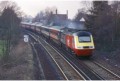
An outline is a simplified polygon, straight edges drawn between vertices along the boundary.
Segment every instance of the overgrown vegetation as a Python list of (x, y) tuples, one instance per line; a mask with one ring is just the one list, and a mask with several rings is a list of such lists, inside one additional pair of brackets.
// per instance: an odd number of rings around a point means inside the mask
[(0, 47), (2, 48), (0, 48), (2, 55), (7, 56), (8, 56), (12, 47), (14, 47), (14, 46), (17, 42), (19, 38), (20, 33), (20, 29), (19, 25), (20, 27), (20, 22), (21, 22), (19, 9), (15, 3), (13, 2), (6, 1), (2, 1), (0, 4), (0, 40), (1, 42)]
[(77, 18), (78, 20), (81, 13), (84, 15), (85, 15), (86, 19), (86, 26), (88, 29), (88, 30), (92, 32), (93, 36), (94, 36), (96, 49), (99, 50), (110, 52), (114, 51), (118, 49), (119, 49), (120, 41), (120, 3), (119, 1), (111, 2), (111, 4), (108, 3), (108, 1), (93, 1), (92, 3), (93, 5), (89, 10), (90, 13), (88, 14), (85, 12), (81, 12), (78, 14), (77, 15), (75, 19), (77, 20)]

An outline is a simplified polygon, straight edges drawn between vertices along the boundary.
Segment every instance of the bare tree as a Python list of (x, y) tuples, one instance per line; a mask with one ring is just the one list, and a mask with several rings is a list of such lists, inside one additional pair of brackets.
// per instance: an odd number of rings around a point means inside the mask
[(44, 10), (39, 12), (33, 20), (34, 22), (38, 22), (45, 21), (42, 23), (49, 24), (50, 24), (52, 17), (52, 15), (56, 13), (57, 8), (55, 7), (48, 7)]

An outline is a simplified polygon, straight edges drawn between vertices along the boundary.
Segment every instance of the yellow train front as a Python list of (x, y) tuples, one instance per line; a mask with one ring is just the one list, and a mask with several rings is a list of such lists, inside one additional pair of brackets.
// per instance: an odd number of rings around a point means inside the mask
[(91, 56), (94, 49), (95, 48), (94, 45), (92, 34), (89, 34), (91, 33), (84, 31), (80, 31), (82, 32), (78, 32), (74, 34), (75, 45), (74, 52), (79, 56)]
[(65, 34), (66, 44), (65, 42), (66, 45), (69, 49), (70, 50), (76, 54), (76, 56), (88, 56), (88, 57), (92, 56), (92, 53), (95, 48), (93, 40), (92, 34), (86, 31), (77, 31), (73, 32), (68, 32)]

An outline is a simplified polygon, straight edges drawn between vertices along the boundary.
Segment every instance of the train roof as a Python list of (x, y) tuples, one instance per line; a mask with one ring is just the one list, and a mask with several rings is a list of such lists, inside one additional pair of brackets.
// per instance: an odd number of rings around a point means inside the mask
[(38, 22), (36, 25), (37, 27), (42, 26), (43, 26), (43, 24)]
[(51, 26), (50, 29), (57, 30), (58, 31), (62, 31), (60, 30), (64, 27), (58, 26)]
[(29, 22), (30, 23), (26, 22), (21, 22), (22, 24), (33, 25), (35, 26), (44, 28), (54, 30), (61, 32), (65, 34), (73, 34), (79, 31), (86, 31), (88, 29), (84, 28), (85, 27), (81, 24), (75, 23), (76, 22), (72, 23), (74, 22), (68, 24), (67, 26), (46, 26), (41, 23), (37, 22), (33, 23)]
[(36, 26), (36, 23), (31, 23), (30, 25)]
[(42, 26), (44, 25), (40, 26), (41, 27), (47, 29), (51, 29), (47, 26)]
[(32, 22), (21, 22), (21, 24), (24, 24), (31, 25)]

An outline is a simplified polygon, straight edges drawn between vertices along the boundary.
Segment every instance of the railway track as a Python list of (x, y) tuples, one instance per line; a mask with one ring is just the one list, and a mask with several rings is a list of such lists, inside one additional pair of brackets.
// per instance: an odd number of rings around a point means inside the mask
[[(68, 52), (64, 50), (62, 50), (62, 53), (61, 50), (58, 46), (54, 45), (53, 46), (53, 42), (51, 43), (50, 41), (50, 45), (52, 48), (56, 50), (60, 53), (61, 53), (61, 54), (66, 60), (67, 58), (68, 63), (69, 61), (77, 71), (82, 74), (85, 79), (90, 80), (105, 80), (103, 79), (110, 80), (119, 80), (120, 78), (118, 75), (109, 70), (108, 69), (104, 70), (106, 68), (102, 66), (103, 67), (100, 67), (101, 65), (95, 62), (92, 62), (88, 60), (88, 61), (83, 61), (82, 59), (82, 61), (74, 56), (75, 55), (72, 55)], [(107, 72), (107, 74), (102, 71), (96, 71), (98, 70), (101, 69), (105, 71)], [(44, 40), (40, 38), (38, 39), (42, 40), (48, 44), (49, 44), (49, 43), (48, 43)], [(97, 66), (95, 67), (90, 67), (92, 66)], [(84, 62), (84, 64), (82, 63)], [(56, 48), (57, 47), (59, 48)], [(95, 69), (96, 67), (96, 70)]]
[[(85, 64), (89, 66), (89, 67), (95, 71), (104, 78), (108, 80), (120, 80), (120, 76), (108, 69), (99, 63), (92, 60), (88, 60), (90, 61), (84, 61)], [(103, 76), (103, 74), (104, 74), (104, 75)]]
[[(37, 60), (34, 62), (37, 62), (36, 67), (38, 67), (38, 70), (36, 71), (38, 71), (36, 75), (37, 75), (36, 79), (39, 80), (37, 79), (44, 80), (57, 80), (55, 79), (60, 80), (67, 80), (67, 79), (63, 72), (61, 71), (63, 70), (59, 70), (58, 66), (55, 66), (54, 62), (49, 56), (47, 53), (43, 53), (45, 52), (43, 48), (42, 49), (42, 45), (41, 47), (40, 44), (34, 39), (32, 40), (35, 40), (31, 42), (31, 47), (32, 45), (33, 50), (35, 53), (34, 52), (35, 57), (33, 57)], [(53, 66), (55, 67), (51, 67), (51, 65)]]
[[(42, 41), (38, 40), (37, 39), (37, 38), (31, 34), (29, 34), (34, 40), (35, 38), (35, 42), (36, 40), (41, 46), (39, 47), (43, 47), (46, 51), (48, 55), (49, 53), (49, 55), (52, 59), (56, 65), (59, 69), (61, 73), (64, 78), (61, 79), (70, 80), (85, 80), (85, 78), (71, 65), (65, 58), (61, 56), (61, 54), (52, 48), (47, 44), (43, 41), (41, 40)], [(37, 50), (39, 46), (34, 46), (33, 45), (32, 43), (32, 45), (33, 47), (36, 47)], [(43, 74), (44, 75), (47, 73), (43, 73), (43, 70), (41, 71)], [(45, 75), (44, 78), (42, 79), (45, 79)], [(39, 57), (41, 56), (36, 56)], [(47, 55), (46, 58), (48, 57)]]
[[(47, 58), (45, 53), (43, 53), (43, 50), (42, 53), (43, 54), (45, 55), (41, 55), (40, 52), (38, 55), (38, 52), (41, 51), (41, 48), (38, 47), (37, 46), (37, 45), (34, 46), (32, 46), (36, 52), (36, 58), (38, 63), (36, 64), (38, 64), (38, 68), (39, 72), (37, 73), (37, 77), (39, 77), (35, 79), (48, 80), (57, 80), (55, 79), (60, 80), (61, 80), (65, 79), (66, 81), (66, 78), (57, 67), (58, 66), (55, 66), (53, 61), (51, 61), (50, 57), (49, 59), (47, 55)], [(37, 49), (35, 48), (37, 47)], [(39, 51), (38, 50), (39, 48)]]

